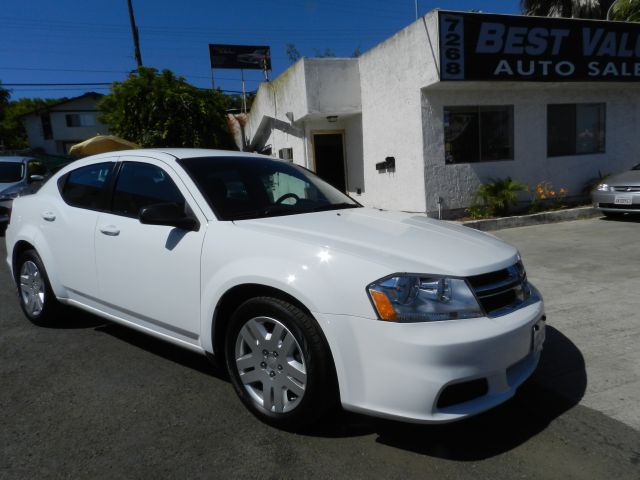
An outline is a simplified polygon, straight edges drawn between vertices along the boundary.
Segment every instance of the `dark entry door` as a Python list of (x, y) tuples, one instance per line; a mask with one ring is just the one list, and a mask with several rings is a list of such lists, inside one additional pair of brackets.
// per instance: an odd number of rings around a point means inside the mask
[(343, 136), (339, 133), (334, 133), (330, 134), (314, 134), (314, 150), (316, 174), (323, 179), (341, 191), (346, 193), (346, 185), (344, 155), (343, 142)]

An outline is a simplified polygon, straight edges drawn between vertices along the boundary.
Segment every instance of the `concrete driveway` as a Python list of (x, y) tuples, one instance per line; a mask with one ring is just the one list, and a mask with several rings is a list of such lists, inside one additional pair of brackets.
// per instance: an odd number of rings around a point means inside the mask
[[(580, 403), (621, 421), (640, 431), (640, 294), (640, 248), (638, 241), (640, 234), (640, 220), (613, 221), (598, 218), (587, 220), (495, 231), (497, 236), (517, 246), (521, 251), (529, 277), (542, 293), (546, 303), (548, 322), (570, 339), (583, 356), (587, 375), (586, 389)], [(573, 381), (572, 364), (554, 367), (555, 373), (544, 378), (545, 385), (555, 389), (565, 388)]]
[[(540, 369), (511, 402), (468, 421), (442, 426), (413, 426), (342, 413), (303, 436), (275, 430), (257, 421), (239, 404), (229, 383), (202, 357), (78, 311), (70, 311), (60, 328), (37, 328), (26, 321), (20, 312), (5, 264), (0, 265), (0, 479), (42, 478), (365, 478), (488, 478), (639, 479), (640, 467), (640, 432), (638, 428), (638, 306), (638, 275), (633, 273), (640, 257), (636, 242), (639, 223), (594, 220), (521, 228), (496, 233), (520, 248), (530, 276), (546, 297), (549, 321), (548, 338)], [(0, 258), (5, 258), (4, 242), (0, 241)]]

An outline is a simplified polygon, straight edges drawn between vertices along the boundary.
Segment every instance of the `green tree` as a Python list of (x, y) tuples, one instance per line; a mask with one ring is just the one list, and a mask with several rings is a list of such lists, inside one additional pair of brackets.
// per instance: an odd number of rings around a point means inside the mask
[(521, 5), (523, 12), (528, 15), (559, 17), (587, 18), (592, 19), (604, 19), (610, 6), (613, 4), (614, 0), (522, 0)]
[(609, 12), (609, 20), (628, 21), (640, 21), (640, 0), (521, 0), (521, 6), (524, 13), (528, 15), (562, 17), (584, 18), (593, 19), (606, 19)]
[(8, 89), (3, 88), (0, 81), (0, 147), (7, 145), (6, 132), (4, 126), (4, 121), (6, 117), (7, 113), (7, 109), (9, 104), (10, 93)]
[(169, 70), (158, 71), (153, 68), (142, 67), (128, 75), (127, 81), (113, 83), (110, 93), (101, 99), (98, 106), (101, 112), (100, 121), (111, 125), (113, 133), (117, 135), (146, 147), (170, 147), (235, 148), (233, 141), (227, 130), (225, 112), (229, 105), (229, 101), (220, 91), (202, 90), (187, 83), (183, 77), (176, 76)]
[(286, 54), (290, 64), (292, 64), (296, 62), (301, 58), (301, 54), (293, 43), (289, 43), (287, 44), (286, 45)]

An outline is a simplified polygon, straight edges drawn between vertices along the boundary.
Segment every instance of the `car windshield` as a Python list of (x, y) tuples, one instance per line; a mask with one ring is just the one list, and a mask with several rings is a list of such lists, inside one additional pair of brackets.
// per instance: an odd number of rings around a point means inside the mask
[(360, 207), (359, 204), (304, 168), (285, 162), (256, 157), (209, 157), (183, 159), (179, 161), (194, 181), (220, 219), (225, 220), (236, 220), (298, 214), (304, 213)]
[(24, 164), (16, 162), (0, 162), (0, 183), (13, 183), (22, 180), (24, 173)]

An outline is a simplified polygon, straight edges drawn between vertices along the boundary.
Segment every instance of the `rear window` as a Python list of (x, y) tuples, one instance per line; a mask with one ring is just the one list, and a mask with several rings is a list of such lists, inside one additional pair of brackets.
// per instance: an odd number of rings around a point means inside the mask
[(105, 209), (107, 205), (106, 186), (110, 178), (114, 164), (109, 162), (86, 166), (76, 169), (66, 175), (66, 180), (61, 190), (62, 197), (67, 204), (76, 207), (94, 210), (101, 210)]

